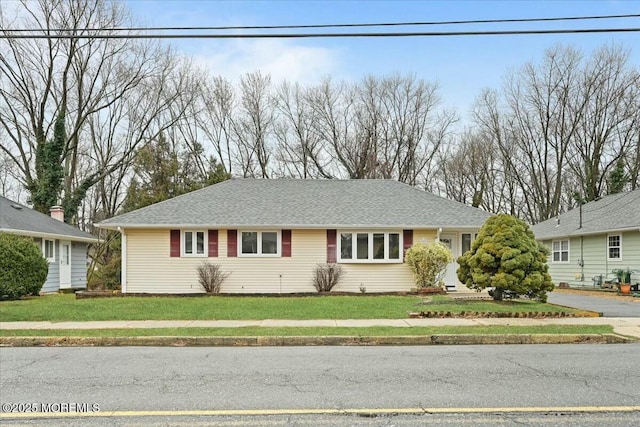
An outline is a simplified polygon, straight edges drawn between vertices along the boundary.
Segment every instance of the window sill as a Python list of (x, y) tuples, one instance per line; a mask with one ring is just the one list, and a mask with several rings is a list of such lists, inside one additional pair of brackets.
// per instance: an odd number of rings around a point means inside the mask
[(404, 260), (365, 260), (361, 259), (353, 260), (346, 259), (346, 260), (342, 259), (338, 259), (336, 263), (345, 264), (402, 264)]
[(281, 254), (238, 254), (239, 259), (240, 258), (281, 258)]

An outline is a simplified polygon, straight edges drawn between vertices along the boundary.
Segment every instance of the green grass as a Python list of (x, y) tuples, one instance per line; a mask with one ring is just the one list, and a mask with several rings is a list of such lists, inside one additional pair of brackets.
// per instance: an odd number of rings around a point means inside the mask
[(454, 334), (604, 334), (613, 332), (612, 326), (606, 325), (546, 325), (544, 326), (472, 326), (412, 327), (363, 327), (359, 328), (337, 327), (251, 327), (229, 328), (170, 328), (148, 329), (103, 329), (81, 330), (0, 330), (0, 336), (61, 336), (106, 337), (161, 336), (176, 336), (180, 337), (193, 336), (317, 336), (402, 336)]
[(489, 301), (455, 300), (445, 296), (436, 296), (426, 299), (415, 296), (342, 296), (296, 297), (124, 297), (82, 299), (76, 300), (74, 294), (46, 296), (23, 300), (0, 302), (0, 321), (90, 321), (113, 320), (249, 320), (282, 319), (302, 320), (309, 319), (365, 319), (369, 318), (390, 319), (407, 318), (408, 312), (423, 311), (439, 311), (455, 313), (471, 312), (576, 312), (567, 308), (525, 300), (497, 302)]

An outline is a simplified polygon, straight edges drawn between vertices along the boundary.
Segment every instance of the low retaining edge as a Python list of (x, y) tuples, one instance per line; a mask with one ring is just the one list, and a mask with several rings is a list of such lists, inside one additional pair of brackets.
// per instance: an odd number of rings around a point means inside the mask
[(87, 347), (134, 346), (162, 346), (181, 347), (185, 346), (220, 347), (281, 346), (365, 346), (388, 345), (392, 346), (441, 345), (475, 345), (498, 344), (566, 344), (589, 343), (610, 344), (635, 342), (634, 339), (615, 334), (500, 334), (470, 335), (440, 334), (438, 335), (410, 336), (319, 336), (313, 337), (305, 336), (213, 337), (70, 337), (0, 337), (0, 346), (9, 347), (27, 347), (58, 346)]

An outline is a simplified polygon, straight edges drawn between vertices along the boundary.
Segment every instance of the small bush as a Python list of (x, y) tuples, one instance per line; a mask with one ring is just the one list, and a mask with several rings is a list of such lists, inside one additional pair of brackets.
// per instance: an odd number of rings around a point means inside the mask
[(205, 261), (198, 268), (199, 284), (206, 293), (213, 294), (220, 293), (221, 287), (224, 281), (229, 275), (230, 273), (223, 272), (221, 266), (217, 264), (213, 264)]
[(47, 278), (49, 265), (42, 255), (41, 250), (35, 242), (29, 238), (4, 233), (0, 233), (0, 297), (6, 297), (12, 299), (16, 299), (28, 295), (38, 295)]
[(344, 273), (342, 266), (334, 263), (330, 263), (328, 264), (318, 264), (314, 270), (314, 276), (312, 281), (313, 285), (318, 292), (330, 292), (339, 282)]
[(443, 279), (446, 272), (447, 265), (453, 261), (453, 258), (450, 250), (439, 242), (435, 242), (430, 244), (418, 243), (413, 245), (407, 252), (406, 257), (406, 261), (413, 273), (415, 282), (419, 289), (427, 287), (442, 287), (444, 284)]
[(119, 253), (113, 255), (105, 265), (98, 265), (94, 272), (88, 278), (88, 288), (94, 290), (113, 290), (120, 289), (121, 285), (121, 257)]
[(99, 236), (102, 241), (101, 244), (90, 246), (90, 255), (92, 259), (92, 263), (87, 273), (87, 288), (91, 290), (116, 290), (121, 288), (122, 263), (121, 256), (121, 237), (120, 233), (109, 230), (100, 230)]

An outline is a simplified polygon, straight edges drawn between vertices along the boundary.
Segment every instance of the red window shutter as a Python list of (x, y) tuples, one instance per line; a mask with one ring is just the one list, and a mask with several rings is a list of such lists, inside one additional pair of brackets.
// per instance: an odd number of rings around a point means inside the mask
[(170, 257), (180, 257), (181, 252), (180, 231), (181, 230), (170, 230)]
[(218, 257), (218, 230), (208, 230), (208, 257)]
[(292, 231), (290, 230), (282, 230), (281, 233), (282, 253), (282, 257), (291, 257), (292, 248), (290, 247), (292, 246), (291, 241)]
[(237, 257), (237, 230), (227, 230), (227, 256), (230, 257)]
[(403, 230), (403, 251), (406, 256), (407, 249), (408, 250), (413, 244), (413, 230)]
[(331, 230), (327, 229), (327, 263), (335, 263), (337, 259), (337, 247), (336, 242), (337, 236), (337, 232), (335, 229)]

